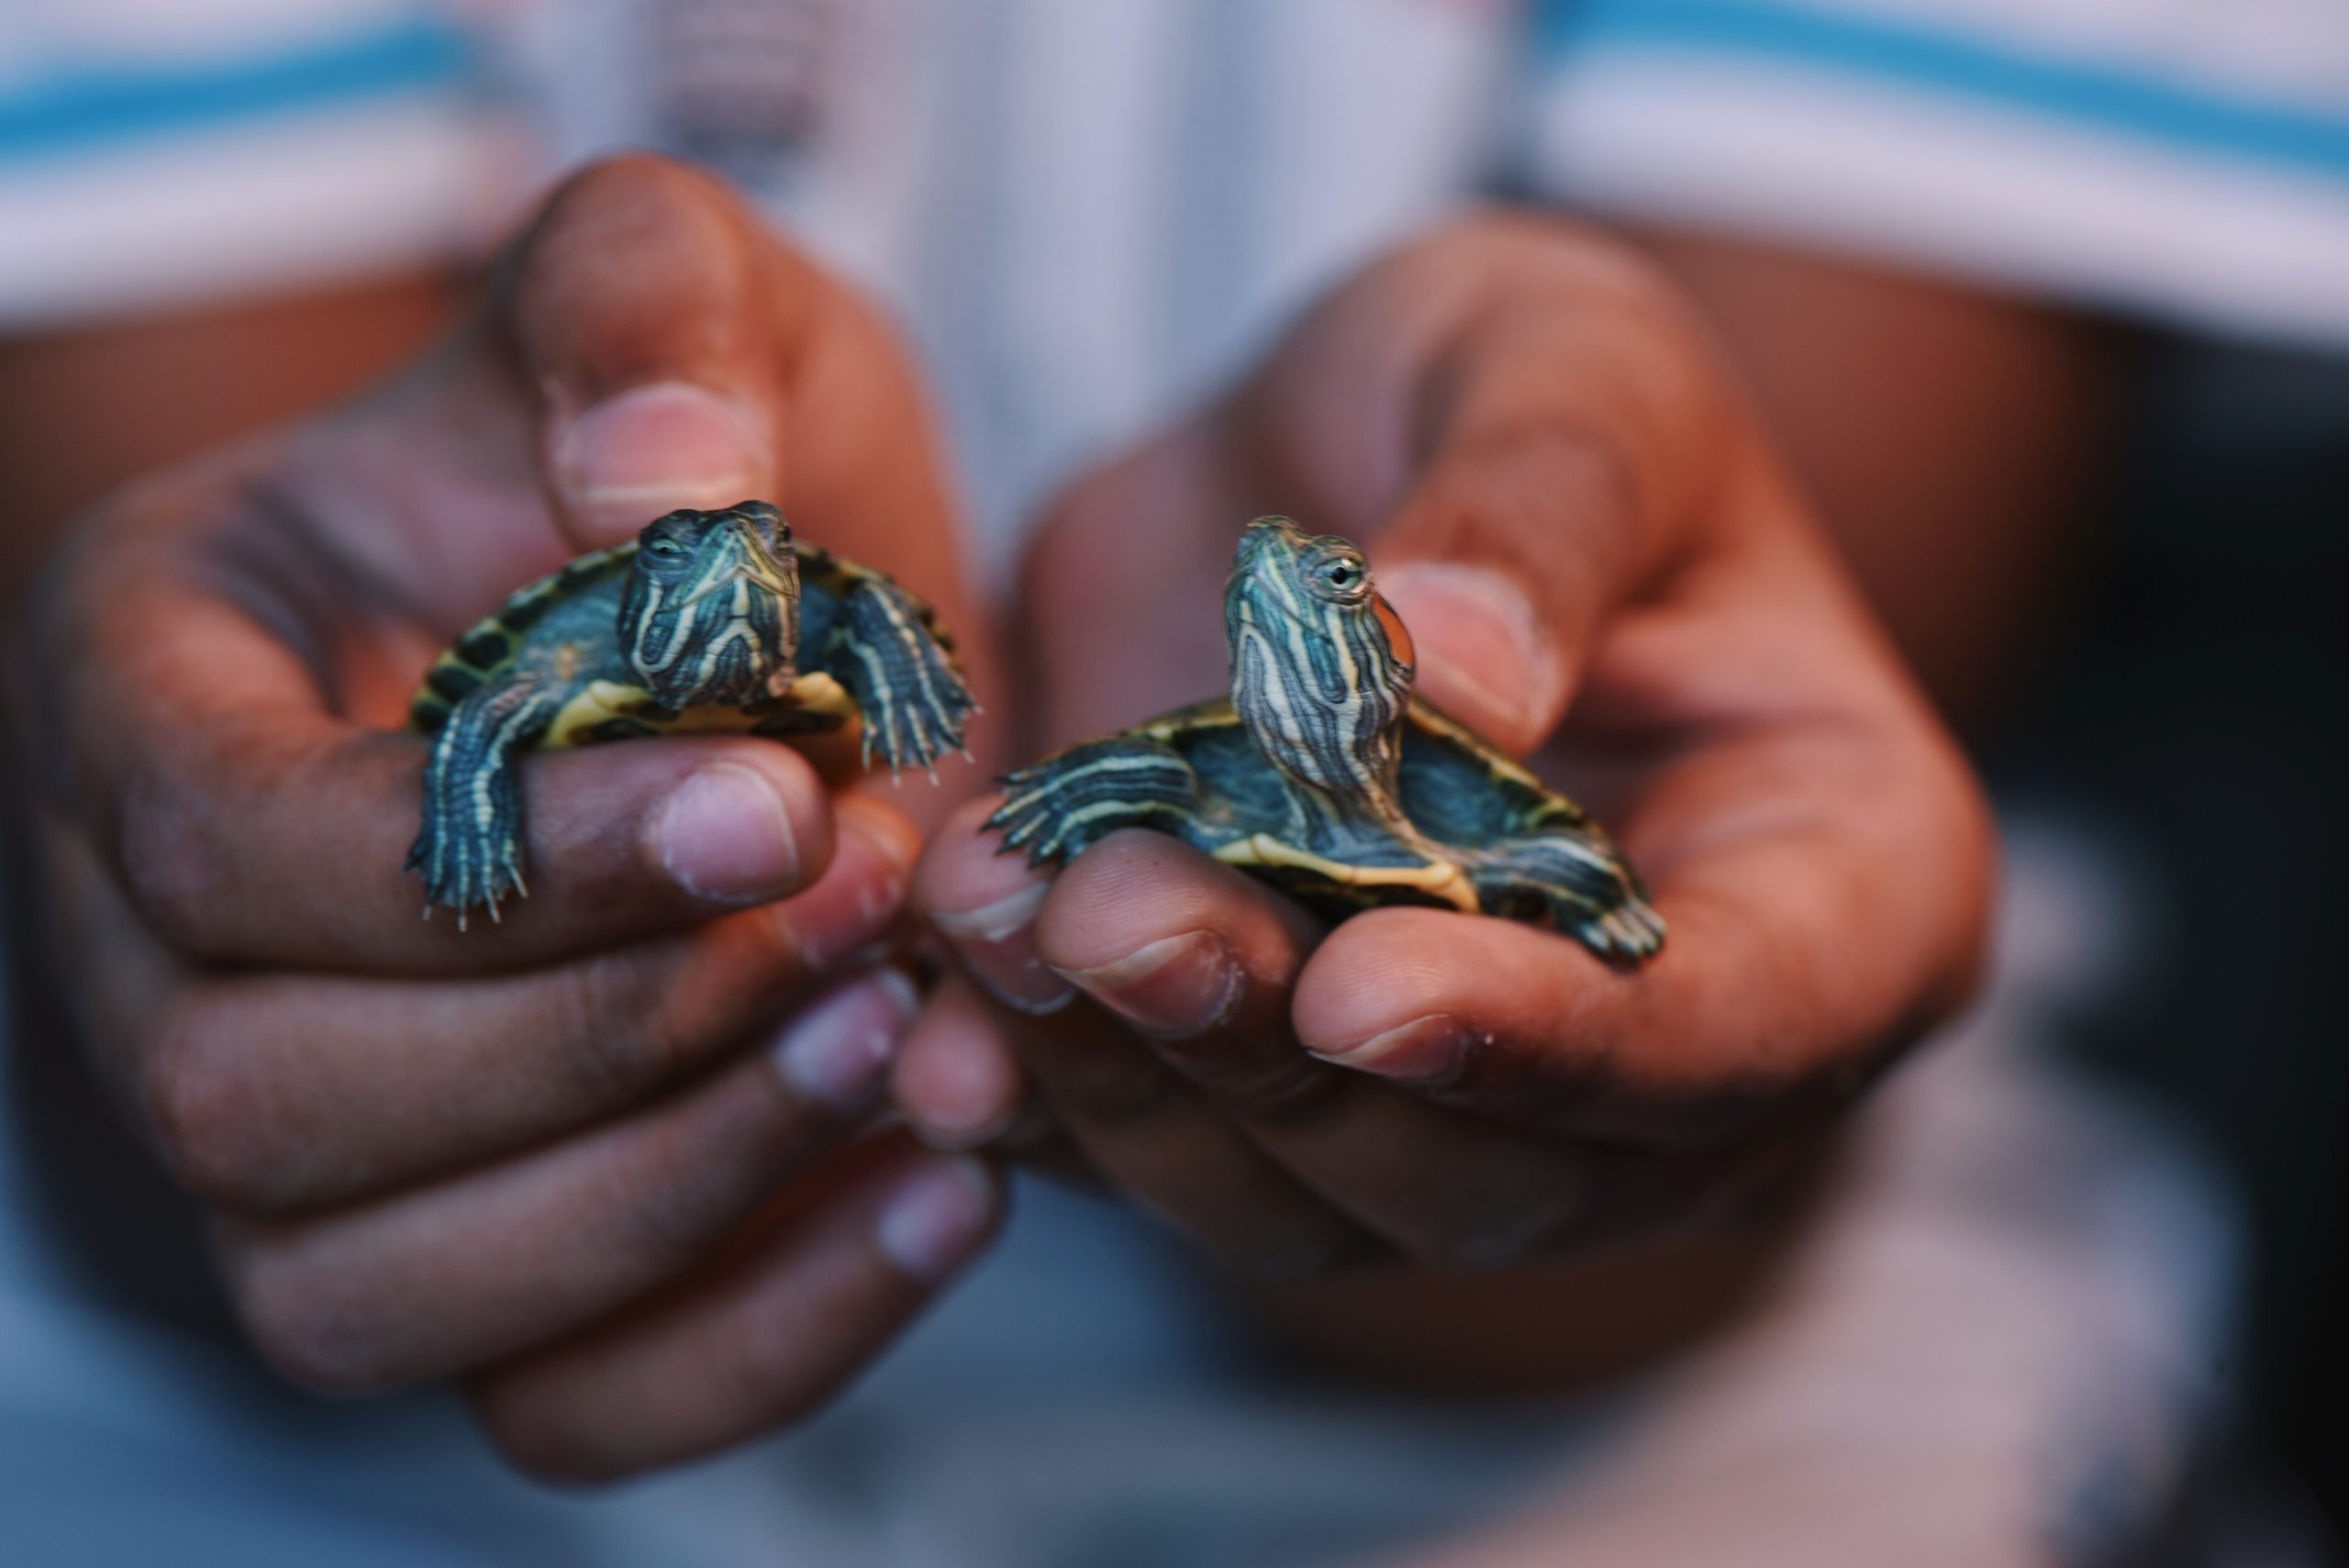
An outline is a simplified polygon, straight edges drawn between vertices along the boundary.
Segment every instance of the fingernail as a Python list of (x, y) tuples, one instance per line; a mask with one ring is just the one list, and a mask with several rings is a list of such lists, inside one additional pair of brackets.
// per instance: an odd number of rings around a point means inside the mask
[(1566, 660), (1545, 631), (1526, 594), (1506, 575), (1483, 567), (1416, 561), (1382, 570), (1377, 586), (1404, 621), (1416, 646), (1419, 686), (1434, 703), (1470, 726), (1513, 744), (1532, 745), (1555, 721), (1567, 681)]
[(1470, 1051), (1486, 1038), (1447, 1015), (1429, 1015), (1386, 1030), (1352, 1046), (1313, 1051), (1311, 1054), (1339, 1066), (1422, 1084), (1442, 1084), (1455, 1078), (1465, 1065)]
[(874, 1228), (874, 1241), (883, 1255), (912, 1279), (926, 1285), (941, 1282), (969, 1258), (985, 1237), (996, 1202), (995, 1178), (978, 1160), (964, 1158), (926, 1164), (907, 1175), (882, 1207)]
[(1141, 1031), (1170, 1040), (1191, 1037), (1230, 1017), (1244, 988), (1244, 976), (1223, 939), (1214, 932), (1200, 930), (1158, 940), (1108, 963), (1083, 969), (1055, 971)]
[(778, 905), (774, 913), (807, 967), (819, 971), (830, 968), (877, 942), (891, 930), (902, 911), (908, 871), (893, 834), (867, 818), (852, 797), (835, 802), (835, 853), (823, 876), (805, 892)]
[(1041, 962), (1036, 951), (1032, 926), (1051, 884), (1041, 882), (971, 912), (934, 911), (930, 922), (952, 941), (970, 973), (993, 996), (1019, 1011), (1040, 1015), (1059, 1011), (1075, 994), (1074, 987)]
[(898, 971), (885, 969), (818, 1002), (788, 1024), (774, 1045), (774, 1061), (785, 1084), (798, 1095), (846, 1116), (856, 1115), (873, 1105), (899, 1038), (918, 1009), (919, 998), (910, 980)]
[(764, 776), (740, 762), (713, 762), (691, 773), (659, 807), (652, 825), (653, 844), (662, 867), (678, 884), (696, 896), (720, 903), (750, 904), (778, 896), (795, 886), (801, 868), (795, 833), (783, 797)]
[(680, 507), (716, 508), (764, 494), (772, 485), (774, 463), (771, 440), (761, 417), (739, 402), (687, 383), (662, 382), (631, 389), (586, 408), (560, 428), (552, 442), (554, 473), (576, 520), (597, 537), (594, 542), (618, 542), (666, 511)]

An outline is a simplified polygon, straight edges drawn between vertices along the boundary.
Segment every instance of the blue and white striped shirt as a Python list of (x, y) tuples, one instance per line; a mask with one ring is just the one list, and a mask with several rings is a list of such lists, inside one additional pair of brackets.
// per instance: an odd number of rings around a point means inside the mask
[(1006, 528), (1071, 470), (1230, 375), (1307, 297), (1379, 247), (1503, 183), (1586, 212), (1652, 217), (1856, 254), (2192, 328), (2349, 347), (2349, 5), (2341, 0), (20, 0), (0, 14), (0, 325), (136, 310), (474, 250), (557, 169), (615, 145), (670, 146), (721, 165), (907, 319), (931, 369), (983, 524)]

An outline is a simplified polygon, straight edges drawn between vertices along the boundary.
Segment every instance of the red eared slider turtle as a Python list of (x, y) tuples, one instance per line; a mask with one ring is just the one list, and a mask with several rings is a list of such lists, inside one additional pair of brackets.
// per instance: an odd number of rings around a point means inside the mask
[(525, 888), (517, 762), (520, 752), (670, 732), (727, 730), (781, 736), (833, 730), (861, 718), (863, 761), (929, 769), (944, 751), (963, 747), (963, 721), (976, 706), (956, 667), (950, 637), (927, 606), (886, 577), (795, 540), (774, 506), (751, 500), (721, 511), (675, 510), (646, 527), (634, 542), (582, 557), (517, 593), (435, 662), (411, 707), (411, 727), (435, 738), (426, 773), (422, 826), (406, 863), (425, 878), (428, 900), (465, 912)]
[(1232, 694), (1178, 709), (1134, 728), (1079, 745), (1005, 776), (1008, 797), (988, 823), (1036, 863), (1076, 853), (1117, 828), (1142, 826), (1168, 833), (1276, 885), (1331, 919), (1386, 903), (1429, 905), (1513, 918), (1570, 934), (1613, 963), (1634, 964), (1660, 950), (1664, 927), (1612, 841), (1579, 808), (1482, 739), (1412, 695), (1413, 645), (1397, 613), (1374, 589), (1364, 552), (1341, 537), (1309, 537), (1289, 518), (1264, 517), (1244, 530), (1223, 601)]

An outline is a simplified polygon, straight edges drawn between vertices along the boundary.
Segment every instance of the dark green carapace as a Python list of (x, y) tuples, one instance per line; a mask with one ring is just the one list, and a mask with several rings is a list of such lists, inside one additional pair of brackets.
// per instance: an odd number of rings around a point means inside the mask
[(746, 731), (778, 737), (817, 733), (860, 722), (863, 761), (930, 769), (943, 751), (963, 747), (963, 723), (976, 706), (957, 668), (951, 638), (926, 606), (885, 576), (795, 540), (774, 506), (752, 500), (721, 511), (678, 510), (651, 522), (632, 543), (582, 557), (517, 593), (437, 660), (411, 706), (411, 727), (435, 738), (426, 773), (422, 824), (406, 865), (425, 878), (428, 901), (466, 912), (524, 891), (518, 758), (522, 751), (683, 731)]
[(1264, 517), (1244, 530), (1224, 600), (1232, 694), (1174, 711), (1141, 726), (1072, 748), (1006, 776), (1007, 798), (988, 824), (1037, 862), (1076, 853), (1119, 828), (1155, 828), (1269, 882), (1332, 919), (1384, 904), (1420, 904), (1502, 917), (1567, 933), (1615, 964), (1634, 965), (1661, 950), (1664, 926), (1609, 838), (1577, 806), (1494, 747), (1411, 694), (1414, 651), (1399, 617), (1375, 590), (1364, 553), (1342, 538), (1309, 536), (1286, 517)]

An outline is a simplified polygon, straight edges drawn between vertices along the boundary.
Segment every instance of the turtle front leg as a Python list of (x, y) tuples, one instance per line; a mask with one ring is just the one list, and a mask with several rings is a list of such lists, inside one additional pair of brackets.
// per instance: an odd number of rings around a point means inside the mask
[(521, 874), (522, 832), (518, 755), (542, 735), (562, 706), (568, 688), (518, 682), (482, 687), (458, 704), (436, 736), (425, 773), (422, 823), (405, 866), (424, 876), (428, 918), (435, 904), (456, 908), (461, 931), (472, 907), (483, 905), (495, 920), (498, 902), (509, 891), (528, 892)]
[(1542, 924), (1577, 940), (1610, 963), (1634, 965), (1654, 955), (1663, 946), (1665, 924), (1647, 900), (1646, 891), (1610, 842), (1586, 829), (1536, 833), (1502, 840), (1473, 855), (1466, 866), (1485, 913)]
[(928, 628), (913, 600), (894, 584), (872, 578), (856, 583), (844, 595), (814, 667), (834, 677), (855, 701), (863, 716), (863, 754), (868, 768), (876, 750), (894, 773), (909, 765), (930, 770), (945, 751), (964, 748), (963, 720), (978, 706), (948, 653)]
[(1003, 833), (1002, 853), (1026, 848), (1031, 866), (1075, 854), (1113, 831), (1130, 827), (1154, 828), (1184, 838), (1183, 826), (1198, 821), (1200, 795), (1197, 775), (1177, 752), (1162, 743), (1139, 737), (1117, 736), (1082, 744), (1003, 776), (1007, 798), (985, 826)]

